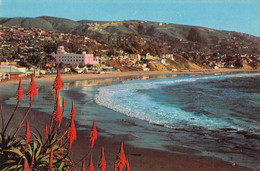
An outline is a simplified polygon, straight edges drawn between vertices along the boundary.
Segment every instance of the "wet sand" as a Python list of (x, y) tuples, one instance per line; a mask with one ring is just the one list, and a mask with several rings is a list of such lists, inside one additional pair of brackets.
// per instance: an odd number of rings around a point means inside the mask
[[(236, 165), (232, 167), (232, 164), (213, 157), (205, 157), (201, 156), (199, 151), (192, 149), (171, 146), (167, 146), (168, 152), (150, 149), (136, 148), (126, 143), (125, 142), (124, 147), (126, 156), (129, 160), (131, 170), (136, 171), (152, 171), (163, 170), (167, 171), (182, 170), (196, 170), (200, 171), (207, 170), (250, 170), (250, 169)], [(121, 140), (126, 141), (128, 137), (120, 137), (116, 136), (112, 138), (98, 136), (98, 139), (95, 144), (93, 151), (93, 160), (95, 169), (98, 169), (98, 162), (100, 157), (101, 147), (104, 146), (107, 163), (107, 170), (113, 170), (113, 164), (116, 158)], [(174, 74), (171, 72), (127, 72), (125, 73), (97, 74), (69, 74), (61, 75), (63, 82), (69, 82), (88, 79), (110, 78), (149, 75)], [(11, 80), (11, 81), (0, 83), (0, 103), (3, 104), (3, 110), (5, 119), (6, 121), (14, 108), (14, 106), (6, 104), (3, 102), (11, 97), (14, 97), (18, 86), (18, 80)], [(77, 139), (73, 144), (71, 157), (77, 162), (89, 149), (89, 143), (88, 139), (90, 128), (92, 126), (86, 126), (88, 129), (83, 131), (77, 130)], [(45, 122), (49, 123), (50, 115), (46, 113), (37, 111), (34, 109), (28, 114), (28, 119), (32, 127), (36, 127), (44, 132)], [(35, 79), (37, 87), (48, 86), (52, 87), (53, 82), (55, 78), (55, 74), (44, 78)], [(11, 125), (14, 126), (18, 124), (27, 108), (19, 108), (18, 112), (17, 112)], [(23, 88), (25, 94), (30, 81), (29, 79), (27, 80), (23, 80)], [(102, 133), (103, 130), (97, 125), (98, 133)], [(67, 119), (63, 119), (63, 123), (66, 123)]]

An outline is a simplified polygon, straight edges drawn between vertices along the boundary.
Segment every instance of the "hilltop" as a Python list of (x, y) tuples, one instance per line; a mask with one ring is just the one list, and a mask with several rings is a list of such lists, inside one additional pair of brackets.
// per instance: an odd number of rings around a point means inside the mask
[[(248, 34), (231, 31), (216, 30), (209, 28), (194, 26), (181, 25), (166, 23), (133, 20), (127, 21), (93, 21), (87, 20), (75, 21), (67, 19), (44, 16), (35, 18), (0, 18), (0, 25), (11, 27), (36, 28), (40, 28), (47, 31), (83, 36), (90, 40), (91, 43), (87, 43), (85, 49), (81, 47), (76, 50), (85, 50), (96, 55), (117, 56), (127, 54), (137, 54), (144, 55), (148, 54), (155, 56), (162, 57), (162, 54), (174, 54), (176, 61), (168, 61), (169, 66), (153, 66), (161, 64), (150, 64), (152, 70), (168, 70), (181, 68), (185, 70), (204, 68), (211, 68), (216, 66), (220, 67), (253, 68), (258, 68), (260, 49), (259, 50), (260, 38)], [(109, 62), (117, 66), (116, 62)]]
[(67, 19), (53, 17), (43, 16), (42, 17), (32, 18), (0, 18), (0, 24), (6, 26), (15, 26), (27, 28), (41, 28), (45, 30), (52, 31), (71, 33), (83, 35), (87, 35), (94, 38), (101, 35), (105, 37), (113, 36), (114, 35), (118, 36), (131, 35), (137, 35), (142, 36), (146, 38), (159, 38), (165, 41), (174, 41), (175, 39), (179, 39), (193, 41), (197, 41), (203, 43), (214, 43), (218, 39), (230, 39), (234, 37), (234, 36), (238, 36), (242, 39), (249, 40), (259, 39), (259, 37), (252, 36), (247, 34), (231, 31), (216, 30), (209, 28), (195, 26), (179, 25), (175, 24), (154, 22), (133, 20), (125, 21), (97, 21), (85, 20), (75, 21)]

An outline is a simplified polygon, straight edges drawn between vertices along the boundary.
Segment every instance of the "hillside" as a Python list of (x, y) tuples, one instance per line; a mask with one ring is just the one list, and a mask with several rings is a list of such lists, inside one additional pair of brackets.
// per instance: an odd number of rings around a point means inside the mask
[[(160, 66), (155, 64), (151, 64), (152, 68), (160, 68), (160, 70), (181, 70), (199, 70), (203, 68), (211, 68), (217, 65), (224, 67), (228, 67), (233, 66), (237, 67), (254, 68), (259, 67), (260, 42), (260, 38), (247, 34), (231, 31), (225, 31), (202, 27), (181, 25), (166, 23), (133, 20), (129, 21), (116, 21), (112, 22), (100, 21), (92, 21), (86, 20), (76, 21), (60, 18), (43, 16), (35, 18), (0, 18), (0, 25), (7, 26), (14, 26), (28, 28), (40, 28), (49, 31), (64, 33), (69, 33), (75, 35), (88, 36), (92, 41), (84, 45), (80, 50), (85, 50), (96, 55), (101, 55), (116, 56), (126, 54), (137, 54), (144, 55), (148, 53), (154, 56), (161, 56), (161, 54), (174, 54), (176, 61), (168, 61), (170, 66)], [(243, 58), (240, 56), (246, 56), (246, 60)]]
[(192, 41), (198, 41), (204, 43), (214, 42), (216, 38), (217, 39), (230, 39), (235, 36), (238, 36), (242, 39), (248, 40), (253, 39), (259, 39), (259, 37), (255, 37), (247, 34), (235, 32), (228, 31), (216, 30), (208, 28), (192, 26), (163, 23), (156, 22), (138, 21), (133, 20), (131, 21), (119, 21), (113, 22), (97, 21), (83, 20), (79, 21), (75, 21), (67, 19), (51, 17), (43, 16), (42, 17), (32, 18), (0, 18), (0, 24), (6, 26), (14, 26), (36, 28), (41, 28), (46, 30), (62, 32), (68, 32), (77, 34), (92, 35), (97, 35), (102, 34), (103, 36), (120, 35), (124, 35), (131, 34), (143, 36), (146, 38), (158, 38), (170, 41), (174, 41), (176, 39), (180, 39)]
[(194, 71), (201, 71), (202, 69), (202, 67), (195, 64), (191, 62), (179, 55), (176, 55), (174, 59), (174, 61), (170, 60), (166, 61), (170, 64), (169, 65), (168, 67), (172, 70), (176, 70), (181, 71), (181, 70)]

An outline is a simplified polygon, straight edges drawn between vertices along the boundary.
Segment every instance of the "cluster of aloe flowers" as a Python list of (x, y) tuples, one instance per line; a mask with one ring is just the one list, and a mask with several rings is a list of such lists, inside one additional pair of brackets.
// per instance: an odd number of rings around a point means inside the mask
[[(89, 171), (94, 171), (94, 167), (92, 159), (92, 150), (97, 139), (97, 130), (95, 124), (95, 120), (93, 120), (93, 125), (89, 137), (89, 145), (90, 143), (89, 151), (84, 155), (80, 161), (75, 162), (71, 159), (70, 155), (73, 142), (76, 140), (76, 130), (74, 120), (76, 116), (75, 106), (72, 100), (72, 107), (70, 115), (71, 119), (66, 123), (64, 127), (60, 127), (65, 109), (65, 100), (63, 97), (62, 108), (61, 110), (59, 95), (59, 90), (63, 87), (59, 69), (54, 83), (53, 88), (56, 92), (54, 110), (49, 124), (46, 123), (45, 127), (45, 131), (41, 132), (37, 128), (33, 128), (36, 132), (30, 130), (30, 126), (28, 120), (26, 119), (28, 115), (33, 103), (33, 98), (37, 93), (36, 86), (34, 80), (34, 76), (32, 75), (30, 84), (28, 90), (27, 95), (30, 99), (29, 106), (17, 128), (12, 127), (7, 135), (7, 129), (17, 110), (20, 102), (23, 98), (22, 82), (20, 80), (17, 92), (16, 94), (17, 104), (6, 125), (5, 124), (2, 109), (2, 105), (0, 106), (2, 125), (2, 129), (0, 139), (0, 170), (23, 170), (27, 171), (36, 170), (79, 170), (84, 171), (86, 170), (85, 163), (86, 158), (89, 157), (89, 163), (87, 169)], [(123, 148), (123, 142), (121, 142), (121, 146), (114, 165), (114, 170), (122, 171), (125, 166), (126, 171), (130, 171), (128, 159), (125, 156)], [(102, 147), (100, 160), (98, 166), (101, 171), (106, 171), (106, 161), (104, 151), (104, 147)], [(19, 131), (25, 126), (25, 134), (22, 136), (18, 136)], [(82, 166), (77, 166), (82, 162)], [(24, 124), (25, 120), (26, 120), (26, 124)]]

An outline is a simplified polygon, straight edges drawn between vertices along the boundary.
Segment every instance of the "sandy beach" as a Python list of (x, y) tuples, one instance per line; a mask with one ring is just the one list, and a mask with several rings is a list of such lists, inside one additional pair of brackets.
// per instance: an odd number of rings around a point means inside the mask
[[(160, 170), (169, 171), (186, 170), (188, 171), (193, 170), (204, 171), (228, 170), (226, 171), (235, 170), (250, 170), (250, 169), (230, 163), (224, 161), (213, 157), (206, 157), (200, 156), (200, 152), (192, 149), (170, 146), (168, 152), (150, 149), (136, 148), (128, 144), (127, 143), (127, 137), (116, 137), (110, 138), (99, 136), (93, 150), (93, 160), (95, 169), (98, 169), (98, 162), (100, 157), (101, 147), (104, 146), (107, 163), (107, 170), (113, 170), (113, 164), (116, 158), (116, 155), (119, 150), (120, 141), (125, 141), (124, 148), (126, 156), (129, 160), (131, 170), (136, 171), (155, 171)], [(98, 74), (62, 74), (61, 76), (63, 83), (66, 83), (81, 80), (85, 80), (123, 77), (127, 77), (150, 76), (155, 75), (178, 74), (173, 72), (124, 72), (120, 73)], [(11, 97), (14, 97), (18, 86), (18, 80), (10, 80), (12, 81), (0, 82), (0, 103), (3, 104), (3, 111), (5, 120), (7, 120), (15, 106), (7, 104), (3, 102)], [(77, 162), (89, 149), (89, 145), (88, 138), (91, 125), (85, 131), (77, 130), (77, 139), (73, 144), (71, 157)], [(49, 122), (50, 117), (51, 115), (34, 109), (27, 115), (31, 126), (44, 130), (45, 122)], [(56, 75), (49, 75), (41, 78), (36, 78), (35, 80), (37, 88), (49, 86), (52, 90), (52, 85)], [(18, 124), (21, 119), (26, 108), (19, 108), (13, 121), (10, 125), (14, 126)], [(214, 72), (242, 72), (245, 70), (214, 70)], [(27, 80), (23, 80), (23, 84), (24, 94), (28, 86), (30, 81), (28, 78)], [(97, 125), (98, 134), (103, 132), (102, 128)], [(192, 74), (195, 72), (178, 72), (185, 74)], [(68, 119), (63, 119), (63, 123), (64, 125)]]

